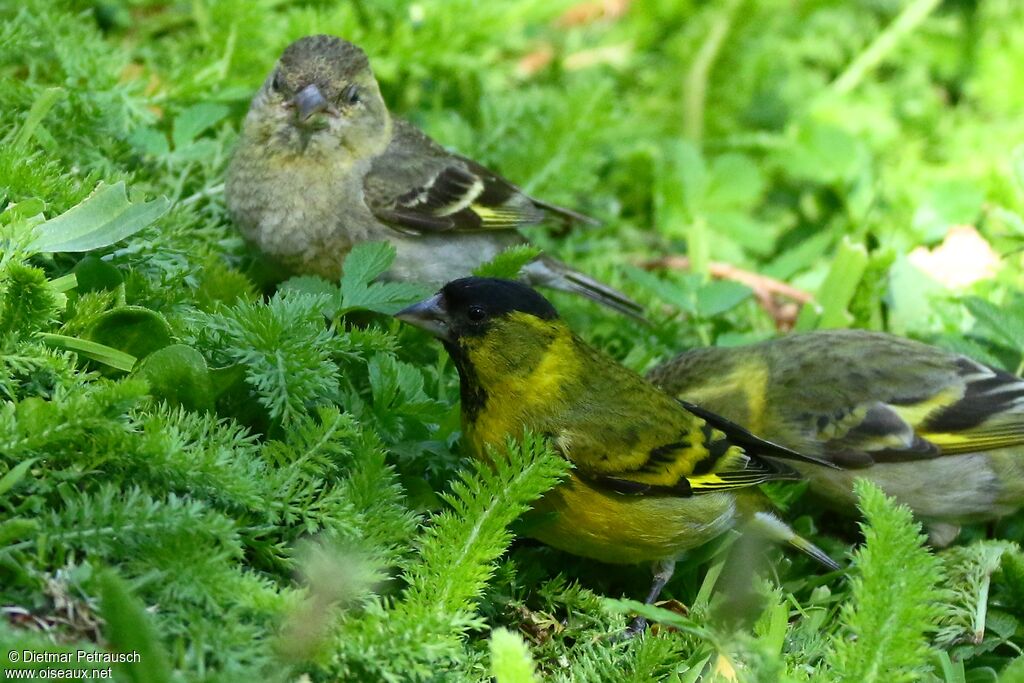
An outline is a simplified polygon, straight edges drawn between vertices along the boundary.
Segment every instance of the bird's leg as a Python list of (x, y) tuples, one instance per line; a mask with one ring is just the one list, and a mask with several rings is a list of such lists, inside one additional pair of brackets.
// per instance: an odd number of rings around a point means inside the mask
[[(649, 593), (644, 604), (653, 604), (658, 598), (663, 589), (674, 573), (676, 559), (655, 562), (652, 566), (653, 579)], [(632, 621), (624, 634), (624, 638), (632, 638), (645, 630), (647, 623), (646, 618), (637, 615)]]
[(658, 598), (661, 592), (673, 575), (676, 562), (673, 558), (672, 560), (664, 560), (654, 563), (652, 567), (653, 579), (651, 589), (644, 604), (653, 604)]
[(926, 525), (929, 543), (935, 548), (943, 548), (951, 544), (956, 538), (960, 531), (960, 526), (953, 524), (937, 522), (933, 522)]

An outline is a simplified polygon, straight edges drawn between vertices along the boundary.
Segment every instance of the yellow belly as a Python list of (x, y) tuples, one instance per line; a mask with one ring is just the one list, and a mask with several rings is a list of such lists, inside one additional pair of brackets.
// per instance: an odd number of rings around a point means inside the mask
[(738, 517), (735, 495), (728, 493), (704, 494), (687, 498), (664, 496), (627, 496), (594, 488), (574, 476), (547, 494), (536, 506), (528, 521), (526, 533), (542, 542), (569, 553), (609, 563), (628, 564), (678, 558), (684, 551), (706, 543), (734, 526)]

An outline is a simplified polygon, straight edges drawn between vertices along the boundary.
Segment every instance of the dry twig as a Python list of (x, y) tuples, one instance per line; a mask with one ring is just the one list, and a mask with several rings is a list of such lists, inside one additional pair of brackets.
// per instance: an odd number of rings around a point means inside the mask
[[(708, 265), (709, 274), (715, 278), (734, 281), (750, 287), (762, 308), (771, 315), (779, 329), (791, 329), (801, 306), (812, 301), (814, 297), (809, 293), (773, 278), (748, 271), (726, 263), (712, 261)], [(641, 266), (647, 270), (667, 269), (672, 270), (689, 270), (691, 266), (689, 258), (684, 256), (666, 256), (645, 262)], [(779, 298), (789, 299), (781, 302)]]

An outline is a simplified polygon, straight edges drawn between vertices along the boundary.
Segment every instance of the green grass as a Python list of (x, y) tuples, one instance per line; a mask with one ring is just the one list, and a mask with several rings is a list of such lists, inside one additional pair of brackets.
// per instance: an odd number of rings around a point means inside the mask
[[(821, 301), (784, 316), (799, 329), (845, 326), (888, 330), (955, 349), (1016, 372), (1024, 362), (1024, 69), (1024, 8), (1016, 0), (635, 1), (625, 14), (567, 23), (568, 1), (290, 2), (286, 0), (31, 0), (0, 5), (0, 603), (0, 661), (9, 649), (140, 651), (145, 661), (116, 670), (124, 681), (317, 680), (694, 680), (710, 668), (746, 680), (918, 680), (967, 681), (1018, 680), (1024, 636), (1024, 516), (965, 531), (957, 548), (936, 554), (925, 547), (907, 513), (867, 486), (861, 491), (865, 532), (801, 499), (787, 501), (789, 518), (835, 557), (852, 557), (848, 575), (823, 577), (807, 560), (772, 548), (760, 578), (734, 572), (726, 559), (732, 536), (685, 559), (665, 594), (688, 606), (688, 615), (647, 608), (663, 625), (641, 640), (610, 642), (646, 590), (647, 568), (605, 567), (514, 539), (514, 517), (562, 473), (540, 442), (511, 447), (494, 471), (471, 466), (460, 455), (456, 378), (442, 350), (387, 316), (420, 289), (371, 283), (391, 256), (382, 246), (364, 250), (339, 283), (297, 278), (273, 294), (265, 270), (233, 230), (224, 207), (222, 176), (249, 99), (286, 43), (309, 32), (337, 33), (365, 47), (390, 105), (445, 143), (499, 170), (538, 196), (600, 217), (603, 227), (560, 235), (529, 231), (541, 247), (630, 293), (648, 307), (653, 326), (636, 327), (579, 299), (552, 297), (573, 329), (638, 371), (695, 344), (739, 344), (778, 334), (776, 322), (741, 283), (711, 277), (723, 263), (784, 281)], [(999, 258), (992, 272), (968, 285), (947, 287), (911, 264), (910, 252), (937, 247), (953, 225), (973, 225)], [(649, 259), (686, 255), (691, 271), (646, 271)], [(103, 183), (106, 204), (76, 208)], [(59, 241), (69, 225), (83, 228), (78, 245)], [(527, 70), (525, 57), (547, 54), (551, 61)]]

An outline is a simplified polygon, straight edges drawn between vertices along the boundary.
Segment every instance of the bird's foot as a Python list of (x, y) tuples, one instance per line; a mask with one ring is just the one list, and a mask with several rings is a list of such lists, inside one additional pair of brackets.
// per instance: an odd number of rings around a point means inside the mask
[[(665, 585), (673, 574), (676, 560), (664, 560), (654, 563), (652, 567), (653, 577), (653, 582), (645, 603), (651, 605), (655, 603)], [(646, 618), (638, 615), (631, 621), (630, 626), (622, 632), (612, 636), (612, 642), (619, 642), (631, 639), (644, 632), (648, 624)]]
[(640, 616), (636, 616), (627, 628), (620, 632), (613, 634), (610, 639), (613, 643), (623, 642), (631, 640), (641, 634), (646, 630), (648, 623), (645, 617)]

